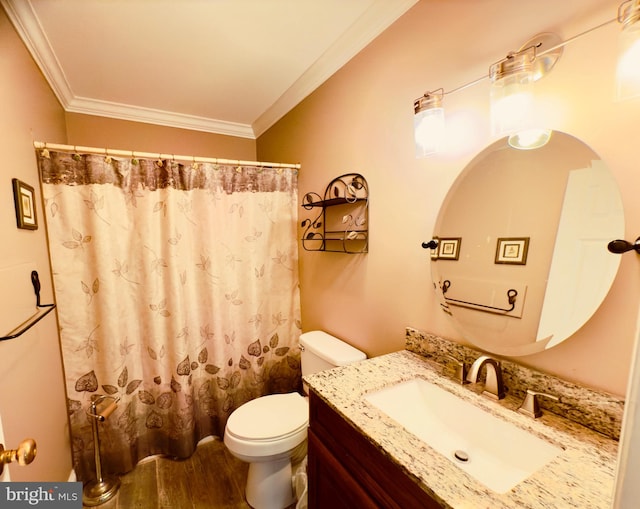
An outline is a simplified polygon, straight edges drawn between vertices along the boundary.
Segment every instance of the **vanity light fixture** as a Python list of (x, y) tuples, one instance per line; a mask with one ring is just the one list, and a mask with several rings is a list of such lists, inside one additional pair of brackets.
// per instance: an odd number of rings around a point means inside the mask
[(503, 137), (531, 127), (534, 108), (534, 99), (533, 88), (534, 84), (533, 69), (536, 47), (532, 46), (521, 51), (509, 53), (504, 59), (490, 66), (489, 77), (491, 82), (490, 91), (491, 117), (491, 131), (494, 136)]
[(442, 105), (444, 90), (441, 88), (431, 92), (427, 92), (421, 97), (414, 101), (414, 133), (416, 152), (416, 157), (423, 157), (438, 152), (441, 148), (444, 138), (444, 111)]
[(619, 6), (617, 21), (623, 25), (619, 37), (620, 54), (617, 65), (616, 74), (616, 99), (621, 100), (629, 99), (640, 95), (640, 0), (627, 0)]
[(547, 143), (551, 134), (551, 130), (539, 128), (535, 123), (535, 112), (534, 83), (546, 75), (553, 67), (562, 54), (562, 41), (555, 33), (543, 33), (526, 42), (517, 52), (510, 52), (505, 58), (489, 67), (491, 115), (491, 133), (497, 137), (508, 136), (509, 145), (518, 149), (536, 149)]
[(531, 149), (540, 147), (548, 141), (552, 131), (536, 127), (532, 119), (534, 110), (533, 83), (549, 72), (562, 53), (564, 46), (598, 29), (617, 21), (622, 24), (620, 39), (621, 50), (617, 68), (616, 98), (623, 100), (640, 96), (640, 0), (626, 0), (619, 5), (617, 17), (586, 30), (564, 41), (552, 33), (539, 34), (524, 44), (518, 51), (509, 53), (504, 59), (491, 65), (487, 75), (448, 91), (441, 88), (425, 94), (414, 101), (414, 133), (416, 144), (416, 156), (421, 157), (436, 153), (444, 144), (444, 112), (442, 101), (444, 95), (462, 90), (489, 78), (491, 82), (491, 117), (492, 135), (509, 135), (509, 145), (519, 149)]

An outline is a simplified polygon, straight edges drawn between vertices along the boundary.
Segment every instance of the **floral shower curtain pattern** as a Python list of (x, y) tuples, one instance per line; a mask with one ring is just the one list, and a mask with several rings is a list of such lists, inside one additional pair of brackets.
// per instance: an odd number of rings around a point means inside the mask
[(184, 164), (173, 160), (136, 159), (43, 150), (38, 153), (64, 361), (75, 468), (81, 481), (94, 477), (92, 426), (87, 414), (92, 397), (103, 394), (119, 399), (117, 410), (100, 424), (103, 470), (122, 473), (131, 470), (139, 460), (154, 453), (187, 458), (199, 440), (209, 435), (222, 436), (227, 418), (241, 403), (266, 394), (300, 389), (300, 321), (297, 261), (297, 170), (259, 166), (240, 166), (205, 163)]

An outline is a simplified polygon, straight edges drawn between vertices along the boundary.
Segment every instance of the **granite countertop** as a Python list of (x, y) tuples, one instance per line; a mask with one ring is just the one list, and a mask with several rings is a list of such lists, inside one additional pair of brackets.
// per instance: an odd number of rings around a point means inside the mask
[[(614, 490), (618, 442), (601, 434), (549, 412), (536, 420), (515, 412), (521, 402), (508, 395), (504, 400), (494, 401), (481, 395), (482, 384), (462, 385), (442, 374), (443, 367), (414, 353), (405, 350), (303, 377), (311, 389), (385, 454), (402, 467), (421, 487), (425, 492), (443, 506), (456, 509), (505, 508), (549, 509), (554, 508), (611, 508)], [(414, 378), (421, 378), (437, 385), (489, 412), (565, 449), (560, 455), (505, 494), (499, 494), (488, 489), (367, 401), (363, 396), (370, 392)]]

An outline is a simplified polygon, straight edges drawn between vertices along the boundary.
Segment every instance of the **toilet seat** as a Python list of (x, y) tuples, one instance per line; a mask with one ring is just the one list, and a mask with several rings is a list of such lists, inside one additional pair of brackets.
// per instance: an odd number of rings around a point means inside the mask
[(231, 414), (226, 425), (224, 441), (229, 449), (241, 455), (259, 457), (283, 453), (292, 450), (306, 439), (309, 416), (308, 402), (306, 398), (297, 393), (288, 393), (263, 396), (250, 401), (242, 405)]
[(292, 433), (304, 426), (308, 426), (308, 404), (305, 398), (298, 393), (276, 394), (259, 397), (242, 405), (231, 414), (226, 425), (236, 437), (248, 440), (274, 440)]

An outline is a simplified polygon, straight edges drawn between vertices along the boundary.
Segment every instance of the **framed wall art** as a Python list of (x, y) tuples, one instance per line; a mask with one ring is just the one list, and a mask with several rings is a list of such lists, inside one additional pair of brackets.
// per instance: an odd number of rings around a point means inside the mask
[(497, 243), (495, 259), (495, 264), (505, 264), (526, 265), (530, 237), (522, 237), (520, 238), (498, 238)]
[(438, 249), (438, 254), (437, 258), (445, 260), (458, 260), (460, 251), (461, 238), (439, 238), (438, 241), (439, 242)]
[(17, 227), (23, 229), (35, 230), (38, 228), (35, 204), (35, 195), (34, 188), (15, 178), (12, 179), (16, 217), (17, 223)]

